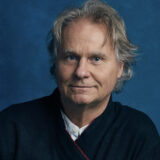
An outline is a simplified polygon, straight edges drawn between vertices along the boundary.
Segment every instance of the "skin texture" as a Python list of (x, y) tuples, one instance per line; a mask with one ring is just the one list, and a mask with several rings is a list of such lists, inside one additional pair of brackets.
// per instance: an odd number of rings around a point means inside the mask
[(90, 20), (86, 18), (82, 18), (73, 22), (67, 26), (64, 30), (63, 35), (63, 44), (62, 48), (59, 52), (57, 58), (56, 70), (57, 72), (57, 81), (60, 93), (63, 106), (65, 112), (72, 122), (81, 127), (88, 124), (101, 114), (105, 109), (108, 103), (111, 94), (113, 90), (117, 80), (121, 76), (123, 69), (123, 63), (119, 63), (116, 58), (114, 49), (112, 46), (111, 39), (107, 38), (107, 34), (106, 25), (99, 23), (95, 23)]

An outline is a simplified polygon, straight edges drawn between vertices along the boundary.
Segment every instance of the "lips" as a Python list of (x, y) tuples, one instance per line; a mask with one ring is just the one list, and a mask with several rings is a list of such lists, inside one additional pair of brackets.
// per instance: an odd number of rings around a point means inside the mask
[(92, 88), (94, 86), (86, 85), (70, 85), (70, 87), (77, 88)]

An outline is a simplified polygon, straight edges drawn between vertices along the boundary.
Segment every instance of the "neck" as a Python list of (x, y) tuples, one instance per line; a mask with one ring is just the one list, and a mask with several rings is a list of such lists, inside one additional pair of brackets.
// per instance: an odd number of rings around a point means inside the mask
[(71, 121), (79, 127), (81, 128), (82, 127), (88, 124), (89, 124), (95, 119), (103, 113), (107, 106), (110, 98), (110, 96), (103, 102), (91, 104), (79, 104), (71, 103), (70, 101), (70, 103), (63, 100), (62, 102), (64, 111), (65, 113)]

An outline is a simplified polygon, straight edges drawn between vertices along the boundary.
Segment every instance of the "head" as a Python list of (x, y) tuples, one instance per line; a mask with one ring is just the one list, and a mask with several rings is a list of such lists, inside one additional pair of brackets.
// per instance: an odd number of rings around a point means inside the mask
[(48, 48), (50, 52), (52, 59), (52, 63), (51, 72), (55, 77), (55, 68), (56, 64), (57, 56), (60, 52), (61, 48), (63, 48), (64, 36), (64, 30), (75, 22), (81, 19), (88, 19), (91, 23), (96, 24), (102, 24), (105, 26), (106, 32), (106, 42), (108, 38), (109, 39), (114, 50), (114, 53), (116, 57), (118, 64), (123, 63), (123, 71), (120, 77), (118, 77), (116, 83), (114, 87), (114, 92), (119, 92), (124, 84), (127, 80), (131, 79), (132, 75), (133, 75), (132, 66), (133, 65), (135, 61), (134, 56), (135, 58), (134, 50), (135, 52), (136, 48), (129, 40), (126, 33), (125, 25), (122, 18), (119, 15), (115, 10), (106, 3), (99, 0), (87, 0), (81, 8), (73, 8), (66, 10), (60, 14), (57, 18), (54, 23), (54, 25), (50, 33), (51, 38), (49, 42)]

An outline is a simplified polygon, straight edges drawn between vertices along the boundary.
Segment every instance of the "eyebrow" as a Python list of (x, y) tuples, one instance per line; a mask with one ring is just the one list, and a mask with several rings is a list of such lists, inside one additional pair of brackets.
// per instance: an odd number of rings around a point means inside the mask
[(76, 52), (75, 52), (71, 49), (63, 49), (63, 53), (71, 53), (76, 54)]
[[(108, 56), (104, 53), (100, 52), (92, 52), (87, 54), (92, 57), (95, 56), (105, 58)], [(71, 49), (64, 49), (63, 52), (64, 53), (68, 54), (66, 53), (70, 54), (73, 54), (79, 56), (79, 54)]]
[(103, 53), (99, 52), (95, 52), (91, 53), (91, 56), (96, 56), (103, 57), (103, 58), (107, 57), (107, 55)]

